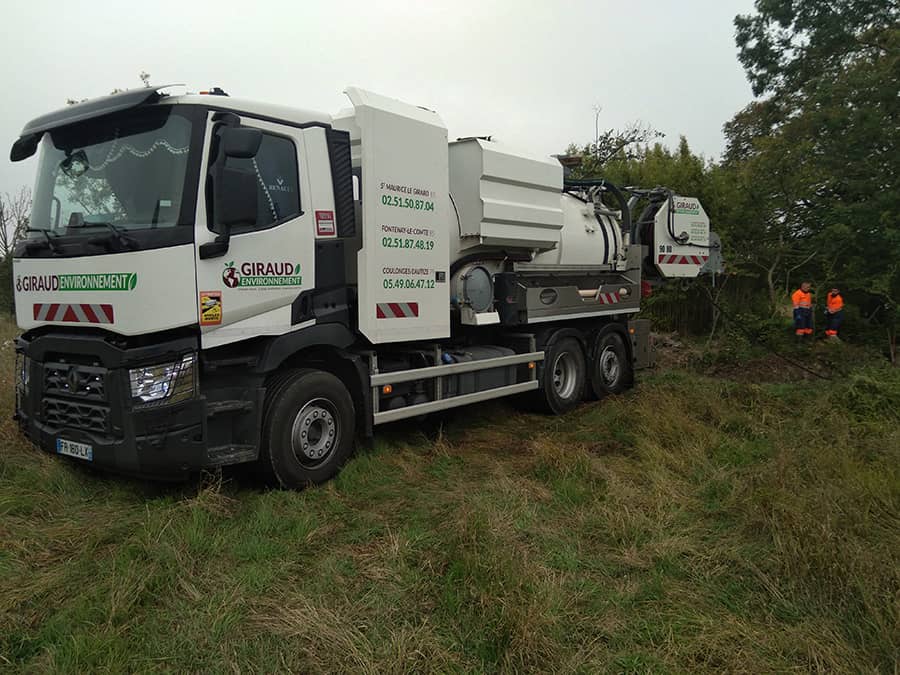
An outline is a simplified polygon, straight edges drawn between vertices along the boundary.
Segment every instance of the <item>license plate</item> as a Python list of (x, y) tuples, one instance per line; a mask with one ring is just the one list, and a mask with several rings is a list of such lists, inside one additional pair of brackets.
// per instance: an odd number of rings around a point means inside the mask
[(81, 443), (59, 438), (56, 441), (56, 450), (58, 454), (65, 455), (88, 461), (92, 461), (93, 457), (92, 445)]

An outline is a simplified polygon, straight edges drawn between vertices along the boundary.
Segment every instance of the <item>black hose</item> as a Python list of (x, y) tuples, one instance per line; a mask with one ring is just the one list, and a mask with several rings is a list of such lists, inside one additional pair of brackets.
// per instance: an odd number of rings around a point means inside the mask
[(452, 196), (452, 193), (448, 193), (451, 203), (453, 206), (457, 221), (459, 236), (462, 237), (461, 226), (461, 222), (458, 210), (454, 200)]
[(468, 254), (451, 263), (450, 268), (450, 277), (452, 278), (456, 271), (466, 264), (488, 260), (510, 260), (514, 262), (529, 262), (533, 259), (530, 254), (520, 253), (515, 253), (511, 254), (504, 251), (496, 251), (494, 252), (489, 251), (485, 252)]

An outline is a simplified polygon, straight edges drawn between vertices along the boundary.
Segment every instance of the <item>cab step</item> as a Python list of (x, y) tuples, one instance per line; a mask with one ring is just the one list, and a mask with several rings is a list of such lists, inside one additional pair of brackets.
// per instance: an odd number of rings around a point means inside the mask
[(243, 412), (250, 412), (254, 407), (254, 403), (250, 401), (240, 400), (225, 400), (221, 401), (207, 401), (207, 416), (210, 417), (226, 413)]
[(207, 451), (207, 462), (209, 466), (222, 466), (257, 460), (258, 452), (258, 448), (254, 445), (224, 445), (209, 448)]

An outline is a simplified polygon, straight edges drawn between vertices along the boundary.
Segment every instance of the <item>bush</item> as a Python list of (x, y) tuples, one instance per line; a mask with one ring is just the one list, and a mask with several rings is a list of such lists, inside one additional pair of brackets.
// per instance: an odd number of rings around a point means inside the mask
[(12, 264), (12, 256), (8, 256), (0, 261), (0, 314), (7, 314), (12, 315), (15, 313)]
[(845, 410), (861, 421), (884, 419), (900, 420), (900, 372), (895, 369), (881, 369), (876, 373), (869, 369), (863, 372), (851, 374), (834, 393), (833, 399), (836, 407)]

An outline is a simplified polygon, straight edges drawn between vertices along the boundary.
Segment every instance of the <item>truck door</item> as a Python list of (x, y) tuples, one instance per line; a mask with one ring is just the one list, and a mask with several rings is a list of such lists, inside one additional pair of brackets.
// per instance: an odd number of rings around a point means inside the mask
[[(225, 254), (205, 258), (201, 254), (202, 244), (215, 240), (223, 234), (208, 215), (208, 204), (214, 203), (208, 176), (216, 158), (209, 156), (215, 149), (214, 136), (221, 131), (221, 122), (214, 121), (214, 113), (210, 113), (201, 175), (208, 188), (201, 187), (195, 227), (198, 319), (201, 329), (203, 349), (263, 335), (278, 335), (303, 327), (292, 323), (292, 305), (303, 291), (314, 287), (315, 241), (314, 207), (307, 150), (306, 131), (325, 131), (321, 129), (303, 129), (242, 116), (239, 126), (260, 129), (262, 137), (256, 156), (248, 159), (226, 158), (227, 166), (253, 173), (256, 177), (258, 202), (255, 222), (232, 227)], [(320, 208), (333, 208), (333, 200)]]

